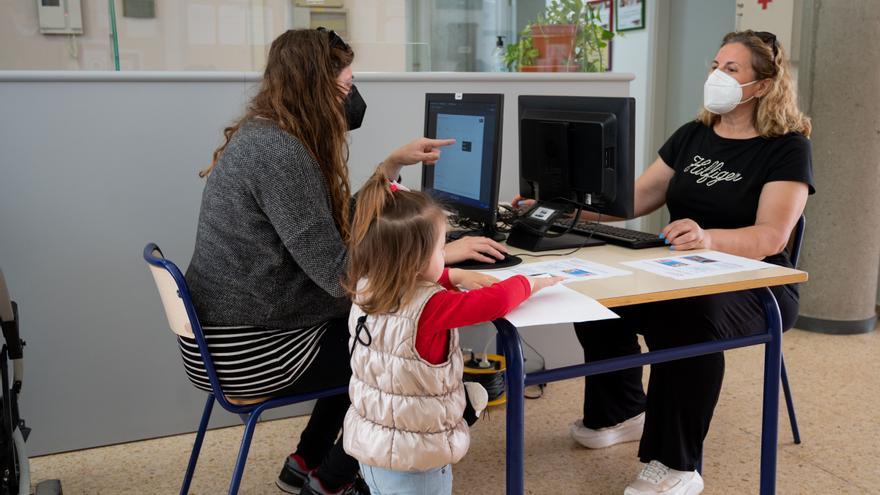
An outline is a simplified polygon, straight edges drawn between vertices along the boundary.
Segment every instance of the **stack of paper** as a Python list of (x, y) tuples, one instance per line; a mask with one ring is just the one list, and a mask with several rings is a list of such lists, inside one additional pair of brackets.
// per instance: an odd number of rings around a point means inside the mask
[(683, 280), (707, 277), (761, 269), (776, 266), (768, 263), (714, 251), (705, 251), (698, 254), (687, 254), (680, 256), (672, 256), (647, 260), (624, 262), (623, 264), (652, 273), (677, 280)]

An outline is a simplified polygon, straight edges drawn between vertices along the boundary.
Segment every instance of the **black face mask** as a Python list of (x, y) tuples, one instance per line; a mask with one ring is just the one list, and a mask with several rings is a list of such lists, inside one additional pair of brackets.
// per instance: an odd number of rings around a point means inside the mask
[(367, 106), (365, 102), (358, 91), (356, 86), (352, 85), (349, 95), (346, 98), (344, 102), (344, 110), (348, 124), (348, 129), (351, 131), (361, 127)]

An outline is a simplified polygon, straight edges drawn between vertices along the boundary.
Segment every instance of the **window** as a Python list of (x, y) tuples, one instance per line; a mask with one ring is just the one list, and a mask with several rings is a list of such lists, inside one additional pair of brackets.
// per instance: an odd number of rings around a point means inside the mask
[(508, 40), (515, 32), (515, 19), (528, 20), (544, 7), (544, 0), (140, 0), (115, 0), (112, 6), (105, 0), (82, 0), (83, 34), (44, 34), (40, 32), (36, 1), (0, 2), (0, 70), (262, 71), (270, 42), (285, 29), (325, 26), (343, 35), (356, 51), (355, 71), (491, 71), (495, 65), (492, 57), (497, 35)]

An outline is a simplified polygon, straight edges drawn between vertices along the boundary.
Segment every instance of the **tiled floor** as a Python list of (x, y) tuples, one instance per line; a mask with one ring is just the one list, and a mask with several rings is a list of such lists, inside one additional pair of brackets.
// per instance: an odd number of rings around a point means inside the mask
[[(793, 445), (784, 406), (780, 416), (780, 441), (777, 488), (780, 494), (880, 493), (880, 470), (876, 461), (880, 452), (880, 333), (855, 336), (831, 336), (792, 330), (785, 335), (784, 352), (793, 387), (803, 444)], [(582, 392), (580, 379), (551, 384), (543, 399), (526, 402), (526, 478), (527, 494), (619, 494), (639, 470), (635, 443), (594, 451), (582, 450), (568, 436), (568, 424), (578, 416)], [(177, 493), (194, 435), (181, 436), (35, 458), (31, 463), (34, 479), (61, 478), (65, 494)], [(728, 352), (726, 382), (706, 444), (704, 462), (705, 494), (757, 493), (758, 484), (762, 357), (761, 347)], [(455, 494), (503, 494), (504, 468), (504, 410), (494, 410), (474, 428), (471, 451), (455, 469)], [(305, 421), (302, 417), (263, 423), (257, 429), (240, 493), (257, 494), (280, 494), (273, 481)], [(191, 492), (205, 495), (226, 492), (242, 429), (238, 427), (208, 432)]]

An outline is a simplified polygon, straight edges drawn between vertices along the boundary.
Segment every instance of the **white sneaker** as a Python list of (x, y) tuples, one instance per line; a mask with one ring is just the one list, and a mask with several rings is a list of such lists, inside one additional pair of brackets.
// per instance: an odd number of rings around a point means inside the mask
[(572, 424), (570, 432), (573, 439), (585, 447), (592, 449), (604, 448), (621, 443), (636, 441), (641, 438), (644, 426), (645, 416), (645, 412), (614, 426), (597, 429), (591, 429), (584, 426), (582, 420), (577, 420)]
[(652, 459), (642, 470), (636, 479), (624, 490), (624, 495), (653, 495), (657, 494), (670, 495), (698, 495), (703, 491), (704, 485), (701, 475), (696, 471), (680, 471), (669, 468), (658, 461)]

